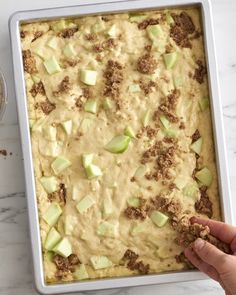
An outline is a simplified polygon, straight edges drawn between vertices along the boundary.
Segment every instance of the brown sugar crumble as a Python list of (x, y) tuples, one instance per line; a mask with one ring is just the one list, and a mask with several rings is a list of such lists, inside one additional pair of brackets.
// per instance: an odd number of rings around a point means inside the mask
[(181, 12), (179, 15), (174, 13), (171, 14), (175, 22), (174, 25), (171, 26), (170, 35), (177, 45), (183, 48), (192, 48), (192, 45), (190, 41), (189, 36), (195, 32), (195, 26), (190, 16), (185, 12)]
[(129, 249), (128, 248), (124, 254), (123, 259), (123, 260), (127, 261), (127, 268), (129, 268), (131, 270), (135, 270), (139, 272), (141, 274), (148, 274), (150, 268), (149, 264), (144, 265), (143, 261), (137, 261), (139, 257), (140, 256), (133, 251)]
[(62, 80), (58, 86), (58, 90), (57, 91), (53, 91), (53, 95), (57, 97), (61, 95), (62, 94), (70, 92), (68, 91), (71, 90), (71, 85), (70, 81), (69, 76), (65, 76), (63, 80)]
[(56, 110), (56, 106), (55, 104), (50, 102), (48, 98), (47, 97), (45, 101), (40, 103), (40, 105), (41, 109), (45, 115), (49, 115), (55, 108)]
[(24, 71), (25, 71), (30, 74), (32, 74), (37, 73), (36, 62), (33, 56), (32, 55), (30, 50), (29, 49), (27, 50), (23, 50), (22, 54), (23, 58), (23, 63)]
[(31, 95), (34, 97), (38, 96), (36, 95), (39, 94), (40, 94), (44, 96), (46, 95), (45, 89), (43, 84), (41, 80), (39, 83), (34, 83), (30, 91)]
[(200, 195), (200, 200), (198, 200), (195, 204), (195, 208), (198, 213), (206, 215), (210, 218), (212, 217), (213, 213), (212, 202), (211, 202), (207, 193), (207, 189), (209, 189), (205, 186), (201, 186), (203, 187), (200, 187), (200, 191), (201, 197)]
[(155, 25), (159, 24), (159, 19), (150, 18), (150, 19), (145, 20), (138, 24), (138, 28), (141, 30), (143, 30), (147, 28), (147, 27), (151, 25)]
[(157, 68), (157, 64), (158, 64), (156, 59), (150, 54), (145, 54), (139, 58), (137, 64), (137, 69), (140, 73), (147, 74), (153, 74)]
[(64, 38), (70, 38), (74, 36), (74, 35), (78, 30), (78, 28), (76, 27), (74, 28), (68, 28), (64, 29), (58, 33), (58, 36)]
[(143, 91), (145, 95), (146, 96), (150, 94), (152, 91), (153, 93), (154, 88), (157, 86), (156, 82), (153, 81), (149, 81), (145, 83), (141, 78), (139, 82), (140, 87)]
[(207, 72), (206, 68), (201, 60), (198, 60), (196, 61), (197, 67), (195, 70), (195, 72), (193, 78), (200, 84), (202, 84), (204, 82), (204, 78), (207, 73)]
[(31, 42), (33, 42), (39, 38), (43, 35), (43, 31), (37, 31), (34, 33), (34, 37)]
[(76, 254), (72, 254), (68, 257), (66, 258), (61, 256), (57, 254), (53, 257), (53, 261), (56, 266), (57, 270), (60, 271), (56, 274), (59, 276), (62, 276), (69, 272), (74, 272), (76, 268), (77, 265), (81, 264), (81, 263), (77, 255)]

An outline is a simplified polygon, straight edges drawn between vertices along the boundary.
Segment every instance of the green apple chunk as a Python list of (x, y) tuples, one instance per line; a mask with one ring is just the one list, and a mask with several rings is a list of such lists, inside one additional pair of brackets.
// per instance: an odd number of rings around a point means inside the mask
[(54, 252), (66, 258), (67, 257), (71, 255), (72, 253), (72, 247), (70, 242), (67, 238), (63, 238), (53, 249)]
[(52, 49), (56, 50), (58, 46), (58, 41), (56, 37), (52, 37), (47, 43), (47, 46), (51, 48)]
[(61, 124), (63, 128), (67, 135), (71, 135), (73, 126), (73, 124), (72, 120), (68, 120), (61, 123)]
[(178, 130), (172, 129), (166, 129), (164, 132), (167, 137), (176, 138), (178, 135)]
[(84, 118), (81, 123), (80, 129), (82, 133), (85, 133), (89, 131), (89, 129), (92, 125), (93, 124), (93, 120), (89, 118)]
[(57, 73), (61, 71), (60, 65), (58, 63), (55, 57), (54, 56), (49, 59), (45, 60), (44, 63), (43, 63), (48, 73), (49, 74), (51, 75)]
[(80, 78), (81, 82), (85, 83), (84, 84), (93, 86), (96, 85), (97, 77), (97, 73), (96, 71), (88, 70), (81, 70), (80, 74)]
[(129, 92), (134, 93), (140, 92), (141, 90), (140, 86), (138, 85), (140, 84), (133, 84), (129, 86)]
[(95, 270), (107, 268), (112, 266), (113, 265), (111, 261), (109, 260), (107, 256), (92, 256), (90, 259), (92, 265)]
[(142, 121), (144, 127), (147, 127), (149, 125), (151, 118), (151, 111), (149, 110), (147, 110), (144, 115)]
[(147, 170), (147, 167), (144, 165), (142, 165), (138, 167), (134, 174), (135, 179), (136, 178), (140, 178), (144, 176)]
[(130, 137), (131, 138), (135, 138), (136, 136), (135, 137), (135, 133), (132, 128), (133, 127), (127, 126), (124, 131), (124, 133), (125, 135)]
[(76, 56), (76, 52), (72, 44), (68, 43), (64, 48), (63, 50), (63, 54), (68, 58), (69, 58), (69, 59), (74, 57)]
[(188, 180), (187, 178), (181, 175), (178, 175), (175, 180), (174, 183), (179, 190), (182, 190), (185, 186)]
[(147, 31), (149, 38), (153, 41), (155, 41), (157, 38), (162, 37), (163, 33), (162, 29), (160, 25), (151, 25), (153, 26), (149, 26), (147, 27)]
[(201, 184), (206, 186), (210, 186), (212, 182), (212, 178), (213, 179), (211, 171), (206, 167), (204, 167), (204, 168), (196, 173), (195, 176), (200, 182)]
[(88, 196), (90, 195), (86, 196), (80, 201), (78, 203), (76, 206), (76, 207), (79, 212), (79, 213), (83, 214), (84, 213), (91, 207), (95, 204), (95, 200), (90, 196)]
[(145, 228), (143, 224), (137, 224), (139, 225), (135, 225), (131, 230), (131, 235), (134, 236), (135, 236), (145, 231)]
[(97, 234), (101, 236), (108, 237), (115, 237), (115, 236), (117, 233), (117, 227), (116, 225), (106, 221), (101, 223), (100, 223), (97, 230)]
[(51, 167), (55, 174), (57, 175), (59, 174), (64, 170), (70, 166), (71, 166), (71, 162), (69, 160), (62, 156), (57, 157), (53, 162), (52, 161)]
[(40, 180), (40, 182), (44, 188), (47, 193), (52, 193), (56, 191), (57, 189), (58, 184), (57, 179), (53, 176), (49, 177), (42, 177)]
[(116, 154), (125, 152), (128, 149), (130, 141), (131, 140), (129, 136), (124, 135), (120, 135), (115, 137), (105, 146), (105, 150), (110, 151), (108, 152), (114, 153)]
[(136, 207), (136, 208), (140, 206), (140, 199), (136, 197), (129, 197), (131, 198), (127, 199), (127, 202), (130, 207)]
[(93, 164), (91, 164), (89, 165), (85, 168), (88, 179), (91, 179), (96, 178), (103, 175), (103, 174), (100, 168), (97, 166)]
[(192, 182), (194, 183), (190, 183), (186, 185), (183, 189), (183, 192), (184, 196), (188, 197), (193, 198), (195, 199), (197, 196), (199, 191), (198, 186), (196, 182)]
[(166, 13), (166, 21), (168, 25), (170, 25), (174, 24), (175, 21), (174, 20), (170, 13), (168, 13), (170, 12)]
[(170, 123), (168, 119), (167, 120), (166, 116), (162, 115), (160, 116), (160, 120), (164, 128), (168, 130), (170, 127)]
[(55, 23), (52, 27), (53, 30), (57, 32), (62, 30), (66, 28), (66, 21), (63, 19), (61, 20), (60, 21)]
[(45, 126), (43, 129), (43, 131), (45, 138), (51, 141), (56, 141), (57, 129), (57, 128), (50, 125), (49, 126)]
[(168, 53), (164, 55), (164, 60), (166, 68), (167, 70), (168, 68), (168, 70), (173, 68), (177, 62), (178, 58), (178, 56), (177, 52), (170, 52), (172, 53)]
[(114, 101), (110, 100), (112, 99), (107, 98), (106, 97), (103, 101), (102, 105), (105, 110), (109, 110), (113, 108), (114, 108), (115, 105)]
[(110, 29), (107, 31), (109, 32), (107, 32), (109, 36), (115, 38), (117, 34), (117, 28), (115, 24), (113, 25), (112, 25)]
[(200, 138), (192, 144), (190, 145), (192, 146), (190, 146), (193, 151), (197, 154), (200, 155), (202, 148), (203, 141), (202, 137)]
[(33, 52), (39, 57), (43, 60), (45, 60), (46, 57), (45, 56), (44, 52), (42, 48), (36, 48)]
[(52, 250), (61, 239), (61, 236), (57, 230), (53, 227), (52, 227), (49, 232), (46, 239), (44, 244), (44, 248), (49, 251)]
[(86, 266), (84, 264), (80, 264), (73, 274), (73, 277), (78, 280), (83, 280), (89, 278), (89, 275), (86, 269)]
[(92, 26), (91, 31), (94, 33), (99, 33), (105, 30), (105, 25), (103, 21), (100, 21), (96, 23)]
[(105, 200), (104, 199), (103, 206), (103, 211), (102, 209), (103, 218), (107, 218), (109, 216), (113, 213), (113, 205), (112, 200), (110, 197), (108, 198)]
[(144, 21), (147, 17), (147, 15), (133, 14), (131, 14), (129, 18), (130, 22), (138, 23)]
[(82, 163), (84, 168), (87, 168), (90, 164), (91, 166), (94, 156), (94, 154), (83, 154), (82, 157)]
[(31, 77), (34, 83), (39, 83), (41, 80), (39, 76), (37, 75), (31, 75)]
[(199, 102), (199, 105), (202, 112), (203, 112), (207, 109), (208, 109), (210, 104), (209, 99), (208, 97), (206, 97), (202, 98)]
[(46, 221), (48, 225), (53, 226), (57, 222), (59, 218), (62, 213), (62, 210), (59, 204), (54, 202), (55, 203), (51, 203), (51, 204), (43, 215), (42, 218)]
[(85, 104), (84, 109), (86, 112), (90, 112), (91, 113), (96, 114), (97, 110), (97, 104), (96, 100), (93, 99), (89, 99)]
[(153, 223), (159, 227), (163, 227), (167, 222), (169, 218), (168, 216), (164, 214), (157, 210), (156, 210), (152, 212), (151, 217), (150, 217)]

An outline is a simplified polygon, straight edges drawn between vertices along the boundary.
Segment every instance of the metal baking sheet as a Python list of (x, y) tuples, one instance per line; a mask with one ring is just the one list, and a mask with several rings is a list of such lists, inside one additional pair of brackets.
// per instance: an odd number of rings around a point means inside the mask
[(196, 270), (190, 271), (181, 271), (141, 276), (111, 278), (62, 284), (46, 284), (44, 280), (44, 276), (41, 244), (34, 176), (33, 162), (31, 150), (30, 131), (28, 120), (27, 101), (24, 78), (24, 72), (22, 63), (20, 33), (19, 27), (22, 22), (31, 22), (39, 20), (50, 20), (62, 17), (75, 17), (98, 14), (117, 13), (122, 12), (153, 9), (163, 9), (172, 7), (189, 6), (196, 5), (200, 7), (202, 14), (205, 44), (205, 52), (208, 70), (209, 86), (211, 102), (212, 121), (214, 134), (216, 158), (217, 164), (219, 188), (223, 221), (228, 223), (232, 223), (232, 215), (230, 197), (229, 180), (227, 168), (222, 119), (222, 107), (221, 107), (214, 41), (211, 5), (208, 0), (129, 0), (114, 2), (96, 3), (95, 5), (88, 0), (86, 4), (71, 7), (67, 7), (18, 12), (12, 15), (9, 21), (9, 25), (11, 40), (16, 94), (24, 163), (26, 191), (33, 260), (36, 289), (43, 294), (55, 294), (104, 289), (167, 283), (205, 279), (205, 275)]

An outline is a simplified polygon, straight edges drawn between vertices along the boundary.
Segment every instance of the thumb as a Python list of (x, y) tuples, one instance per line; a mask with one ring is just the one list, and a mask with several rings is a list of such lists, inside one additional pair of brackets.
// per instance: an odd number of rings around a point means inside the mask
[(230, 266), (231, 256), (226, 254), (217, 248), (213, 245), (201, 239), (197, 239), (193, 244), (193, 248), (197, 255), (205, 262), (209, 264), (215, 268), (219, 273), (224, 272), (228, 272), (226, 271), (230, 270)]

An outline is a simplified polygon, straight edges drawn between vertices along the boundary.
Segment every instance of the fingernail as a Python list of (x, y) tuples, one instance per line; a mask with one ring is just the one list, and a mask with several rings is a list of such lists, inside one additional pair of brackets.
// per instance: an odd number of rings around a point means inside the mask
[(197, 239), (194, 243), (194, 249), (198, 250), (199, 251), (202, 249), (205, 243), (206, 242), (201, 239)]

